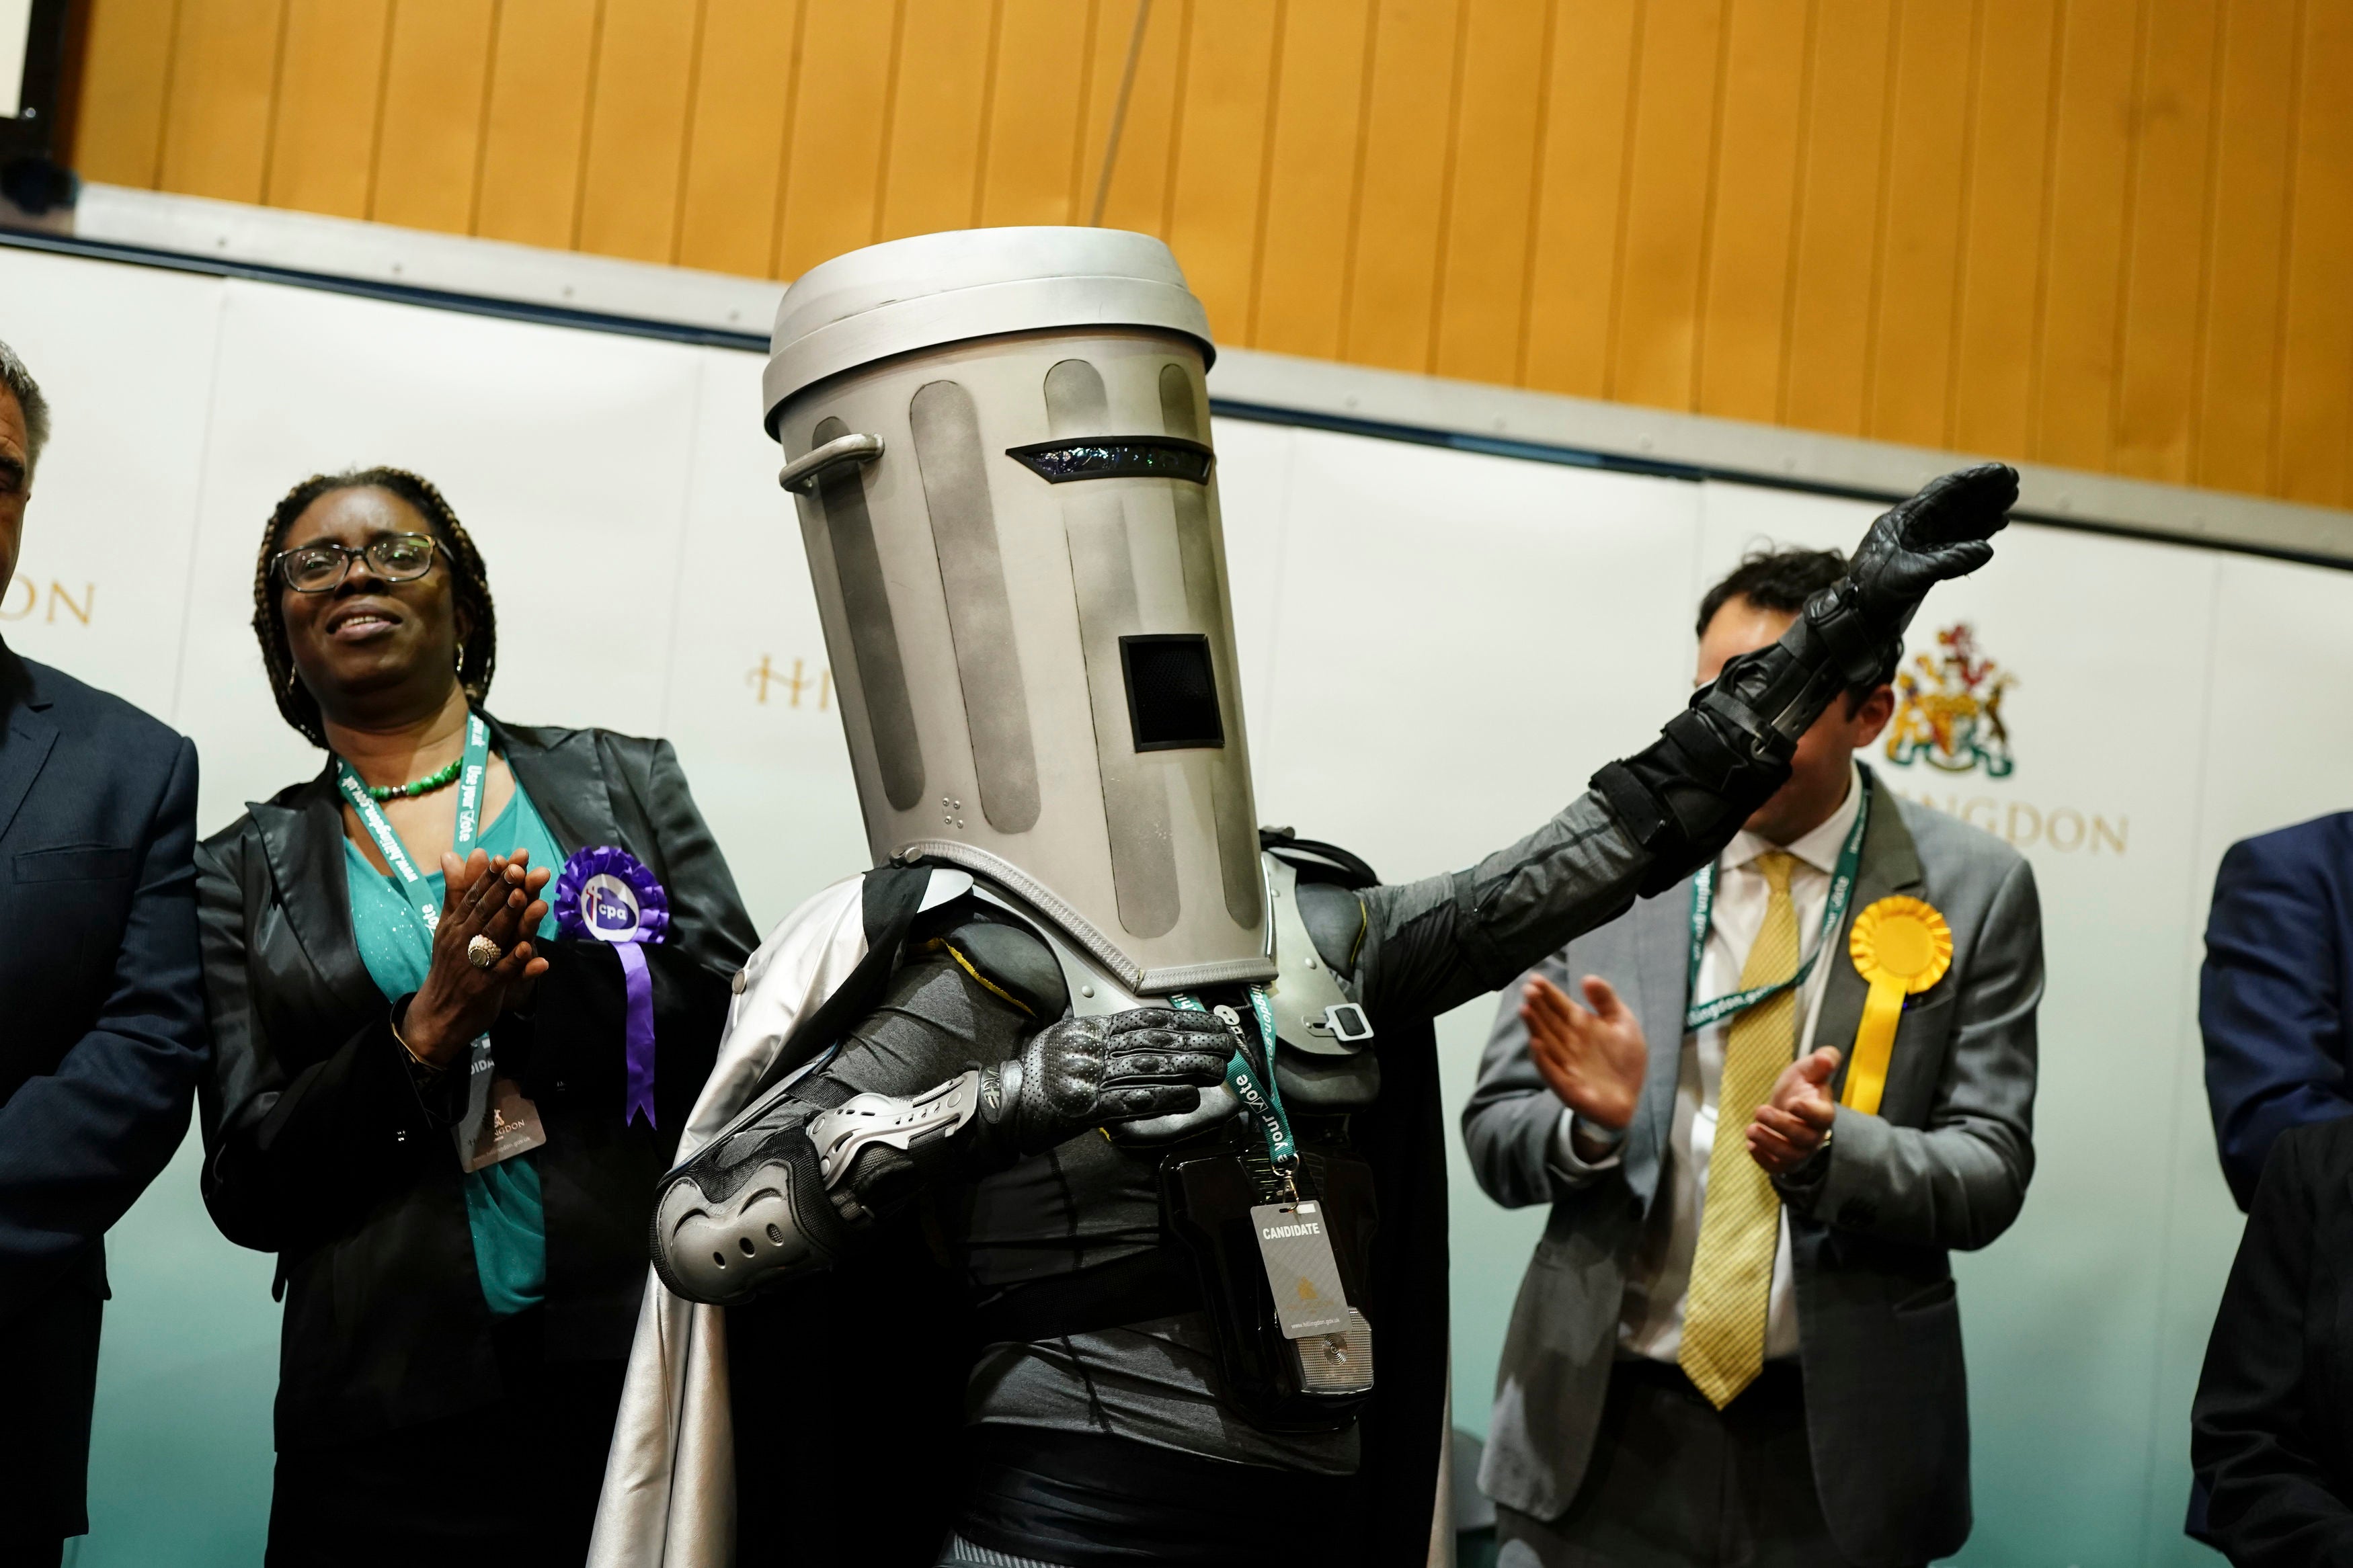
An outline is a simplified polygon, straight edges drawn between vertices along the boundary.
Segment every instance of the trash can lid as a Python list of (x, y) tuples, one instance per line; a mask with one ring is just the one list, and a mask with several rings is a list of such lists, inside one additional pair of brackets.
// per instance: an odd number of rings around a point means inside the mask
[(892, 356), (956, 341), (1010, 332), (1076, 327), (1143, 327), (1176, 332), (1198, 341), (1207, 360), (1215, 356), (1206, 315), (1166, 244), (1148, 235), (1096, 227), (1027, 226), (959, 230), (904, 238), (851, 251), (811, 268), (787, 289), (779, 305), (764, 379), (765, 421), (772, 436), (783, 403), (819, 380)]

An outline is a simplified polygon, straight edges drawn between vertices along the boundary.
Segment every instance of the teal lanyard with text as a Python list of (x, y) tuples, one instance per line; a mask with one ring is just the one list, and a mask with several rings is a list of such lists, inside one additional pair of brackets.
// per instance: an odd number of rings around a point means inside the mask
[[(1267, 1146), (1270, 1163), (1287, 1182), (1300, 1160), (1274, 1079), (1275, 1025), (1270, 1000), (1262, 984), (1249, 987), (1250, 1001), (1265, 1056), (1262, 1068), (1252, 1058), (1237, 1014), (1225, 1006), (1215, 1010), (1236, 1040), (1237, 1049), (1227, 1066), (1227, 1083), (1258, 1123)], [(1195, 996), (1179, 993), (1169, 997), (1170, 1003), (1182, 1011), (1210, 1011)]]
[[(349, 763), (337, 758), (338, 785), (394, 874), (393, 879), (420, 916), (428, 933), (437, 928), (440, 906), (427, 893), (425, 874), (410, 857), (380, 805)], [(461, 861), (470, 854), (479, 831), (490, 736), (485, 720), (470, 711), (458, 788), (458, 811), (452, 849)]]
[[(1861, 848), (1870, 812), (1872, 786), (1868, 771), (1856, 770), (1862, 798), (1833, 871), (1820, 935), (1813, 951), (1788, 980), (1689, 1005), (1684, 1023), (1687, 1031), (1708, 1026), (1802, 984), (1841, 925), (1856, 880)], [(1688, 982), (1691, 995), (1696, 994), (1705, 943), (1711, 927), (1715, 867), (1712, 864), (1694, 876), (1690, 924)]]

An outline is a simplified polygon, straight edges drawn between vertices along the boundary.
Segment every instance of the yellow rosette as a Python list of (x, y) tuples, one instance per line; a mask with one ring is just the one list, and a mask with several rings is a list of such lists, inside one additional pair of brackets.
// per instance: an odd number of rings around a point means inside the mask
[(1852, 1048), (1841, 1103), (1866, 1114), (1876, 1114), (1883, 1094), (1894, 1037), (1905, 996), (1926, 991), (1942, 978), (1950, 967), (1954, 942), (1949, 927), (1940, 913), (1926, 901), (1895, 895), (1875, 902), (1858, 913), (1851, 930), (1850, 952), (1856, 968), (1870, 988)]

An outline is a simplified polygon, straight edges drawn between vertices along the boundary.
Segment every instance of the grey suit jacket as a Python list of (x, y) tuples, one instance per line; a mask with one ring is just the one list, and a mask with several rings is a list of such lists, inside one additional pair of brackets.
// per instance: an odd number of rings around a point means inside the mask
[[(1989, 835), (1876, 789), (1847, 921), (1880, 899), (1901, 893), (1930, 901), (1952, 927), (1956, 952), (1947, 977), (1909, 1003), (1898, 1028), (1879, 1115), (1840, 1110), (1830, 1152), (1799, 1182), (1779, 1182), (1789, 1216), (1810, 1440), (1824, 1516), (1842, 1552), (1865, 1568), (1916, 1563), (1957, 1552), (1970, 1530), (1967, 1412), (1960, 1326), (1947, 1251), (1986, 1246), (2016, 1218), (2033, 1167), (2031, 1130), (2042, 965), (2039, 908), (2031, 870), (2019, 854)], [(1515, 985), (1506, 993), (1461, 1126), (1474, 1172), (1487, 1194), (1504, 1205), (1552, 1205), (1506, 1332), (1481, 1487), (1500, 1502), (1543, 1520), (1567, 1510), (1588, 1468), (1616, 1346), (1626, 1266), (1661, 1184), (1685, 1030), (1688, 885), (1580, 938), (1534, 970), (1567, 990), (1587, 973), (1609, 979), (1641, 1018), (1649, 1044), (1649, 1071), (1617, 1168), (1577, 1186), (1550, 1168), (1548, 1143), (1561, 1108), (1529, 1062)], [(1812, 1044), (1850, 1047), (1867, 996), (1841, 929), (1823, 962), (1832, 964)]]

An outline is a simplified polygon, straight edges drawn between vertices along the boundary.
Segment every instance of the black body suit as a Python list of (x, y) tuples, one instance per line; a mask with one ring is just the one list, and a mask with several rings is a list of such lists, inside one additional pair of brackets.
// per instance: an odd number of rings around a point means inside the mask
[[(1320, 958), (1373, 1023), (1381, 1089), (1353, 1114), (1301, 1118), (1301, 1143), (1354, 1144), (1371, 1157), (1382, 1215), (1366, 1311), (1377, 1334), (1379, 1384), (1367, 1420), (1322, 1432), (1267, 1431), (1220, 1394), (1217, 1350), (1202, 1314), (1150, 1288), (1043, 1312), (1010, 1310), (1064, 1279), (1109, 1280), (1122, 1263), (1167, 1251), (1158, 1180), (1168, 1149), (1120, 1141), (1114, 1089), (1092, 1113), (1061, 1121), (1051, 1146), (1021, 1157), (981, 1118), (910, 1152), (868, 1146), (818, 1201), (804, 1181), (793, 1206), (819, 1259), (840, 1262), (828, 1294), (797, 1279), (776, 1297), (799, 1344), (777, 1353), (733, 1330), (737, 1415), (778, 1406), (778, 1384), (825, 1382), (841, 1399), (793, 1399), (784, 1427), (739, 1446), (739, 1532), (749, 1562), (781, 1533), (780, 1561), (825, 1561), (797, 1526), (754, 1530), (758, 1478), (816, 1457), (837, 1414), (891, 1405), (907, 1419), (864, 1427), (925, 1468), (941, 1462), (915, 1436), (917, 1410), (964, 1367), (966, 1437), (952, 1522), (971, 1542), (1014, 1556), (1070, 1564), (1422, 1562), (1430, 1536), (1444, 1350), (1443, 1178), (1430, 1019), (1508, 983), (1546, 954), (1707, 862), (1787, 776), (1795, 740), (1845, 685), (1873, 680), (1928, 585), (1981, 564), (2016, 493), (2014, 473), (1990, 465), (1941, 479), (1873, 525), (1844, 583), (1818, 595), (1778, 644), (1731, 661), (1648, 750), (1602, 769), (1592, 786), (1532, 835), (1467, 870), (1389, 887), (1348, 872), (1346, 857), (1274, 852), (1303, 867), (1297, 904)], [(875, 1007), (836, 1037), (839, 1049), (777, 1102), (672, 1173), (717, 1199), (822, 1113), (863, 1092), (914, 1099), (975, 1068), (988, 1076), (1071, 1026), (1061, 967), (1018, 912), (972, 895), (891, 932), (901, 957)], [(817, 1366), (806, 1342), (860, 1331), (891, 1342), (848, 1368)], [(913, 1542), (938, 1524), (902, 1489), (902, 1536)], [(1256, 1125), (1239, 1114), (1202, 1135), (1248, 1148)], [(860, 1560), (893, 1561), (869, 1530)], [(956, 1319), (938, 1298), (951, 1293), (972, 1313)], [(917, 1495), (945, 1496), (926, 1476)]]
[[(1219, 1397), (1216, 1350), (1205, 1315), (1189, 1309), (1084, 1331), (985, 1345), (965, 1392), (973, 1479), (956, 1528), (981, 1544), (1057, 1562), (1238, 1562), (1237, 1551), (1276, 1550), (1278, 1539), (1316, 1542), (1316, 1560), (1334, 1561), (1335, 1535), (1356, 1536), (1375, 1500), (1349, 1483), (1363, 1459), (1356, 1426), (1318, 1434), (1265, 1432), (1232, 1413)], [(1585, 795), (1529, 837), (1461, 872), (1358, 891), (1331, 882), (1303, 883), (1299, 900), (1321, 957), (1372, 1019), (1386, 1100), (1436, 1106), (1432, 1095), (1400, 1096), (1398, 1078), (1435, 1085), (1428, 1021), (1454, 1005), (1501, 987), (1561, 944), (1630, 904), (1650, 859), (1598, 795)], [(1050, 951), (984, 904), (946, 908), (913, 932), (882, 1003), (800, 1091), (819, 1107), (867, 1091), (912, 1097), (974, 1066), (1018, 1055), (1020, 1041), (1068, 1005)], [(988, 1305), (1024, 1287), (1164, 1247), (1157, 1180), (1166, 1148), (1126, 1144), (1092, 1128), (1043, 1152), (999, 1164), (978, 1147), (932, 1188), (930, 1210), (986, 1325)], [(1238, 1508), (1187, 1512), (1181, 1537), (1164, 1534), (1198, 1471), (1165, 1452), (1282, 1470), (1297, 1478), (1237, 1477)], [(1417, 1345), (1377, 1308), (1382, 1395), (1414, 1374)], [(895, 1173), (855, 1173), (860, 1202), (895, 1211), (927, 1173), (907, 1161)], [(1177, 1483), (1165, 1508), (1108, 1520), (1094, 1506), (1113, 1491), (1130, 1502), (1156, 1479)], [(1429, 1227), (1385, 1213), (1377, 1253), (1428, 1251)], [(1293, 1123), (1304, 1145), (1350, 1143), (1349, 1118), (1301, 1116)], [(1434, 1460), (1440, 1419), (1435, 1407), (1410, 1448)], [(1443, 1163), (1416, 1160), (1425, 1204)], [(1255, 1140), (1253, 1124), (1239, 1117), (1211, 1136)], [(1426, 1530), (1431, 1504), (1426, 1482), (1418, 1510)]]

